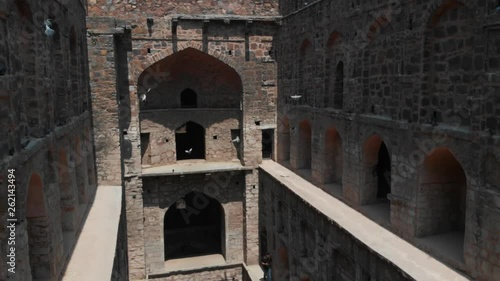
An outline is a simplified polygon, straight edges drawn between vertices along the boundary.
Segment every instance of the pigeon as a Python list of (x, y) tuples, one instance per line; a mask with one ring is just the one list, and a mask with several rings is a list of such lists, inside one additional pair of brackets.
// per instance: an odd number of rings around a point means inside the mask
[(185, 150), (185, 153), (190, 154), (192, 153), (192, 148), (188, 149), (190, 150)]
[(52, 37), (55, 33), (55, 31), (51, 28), (52, 24), (50, 19), (46, 19), (44, 23), (45, 25), (45, 33), (48, 37)]
[(140, 96), (141, 101), (143, 101), (143, 103), (146, 99), (146, 94), (150, 92), (152, 89), (153, 88), (149, 88), (146, 92), (147, 93), (142, 93)]
[(233, 139), (232, 142), (235, 143), (239, 143), (240, 141), (240, 140), (239, 136), (235, 136), (237, 137)]

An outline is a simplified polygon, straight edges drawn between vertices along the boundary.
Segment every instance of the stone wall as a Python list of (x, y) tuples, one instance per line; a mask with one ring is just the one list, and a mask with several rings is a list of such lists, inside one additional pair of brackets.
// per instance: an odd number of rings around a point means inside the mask
[[(225, 226), (223, 230), (225, 240), (223, 250), (223, 256), (227, 262), (237, 262), (243, 260), (243, 224), (244, 220), (243, 216), (242, 195), (245, 185), (244, 173), (231, 173), (214, 173), (209, 176), (203, 175), (194, 175), (147, 178), (143, 178), (144, 192), (144, 224), (145, 246), (145, 253), (148, 257), (146, 267), (148, 273), (157, 273), (165, 271), (164, 242), (164, 218), (167, 211), (170, 207), (176, 208), (174, 203), (191, 191), (196, 191), (216, 200), (221, 204), (224, 210), (224, 218)], [(199, 210), (188, 210), (190, 214), (195, 215), (204, 210), (200, 206)]]
[(267, 246), (267, 250), (273, 256), (272, 280), (340, 280), (345, 281), (360, 280), (413, 280), (394, 265), (369, 249), (352, 235), (310, 206), (299, 197), (262, 170), (259, 174), (260, 187), (259, 218), (259, 227), (263, 234), (262, 239)]
[(274, 16), (278, 14), (278, 4), (276, 0), (257, 0), (236, 2), (227, 0), (225, 1), (216, 1), (212, 0), (203, 2), (191, 0), (192, 1), (184, 1), (180, 3), (176, 1), (164, 1), (160, 2), (156, 1), (123, 1), (117, 0), (113, 1), (97, 0), (92, 0), (88, 2), (90, 16), (101, 16), (105, 15), (120, 18), (130, 18), (134, 15), (138, 15), (145, 20), (146, 16), (155, 17), (160, 17), (170, 14), (212, 14), (235, 15), (257, 15), (261, 16), (268, 15)]
[[(1, 263), (0, 280), (30, 280), (46, 278), (54, 280), (60, 277), (78, 237), (86, 216), (87, 208), (92, 201), (96, 190), (93, 137), (91, 130), (90, 96), (89, 92), (85, 33), (85, 9), (83, 1), (23, 1), (3, 1), (0, 7), (1, 44), (0, 67), (0, 120), (3, 129), (0, 144), (1, 189), (0, 200), (7, 203), (7, 169), (15, 169), (16, 224), (16, 274), (7, 273), (6, 261), (8, 232), (5, 224), (8, 217), (12, 218), (7, 209), (7, 204), (2, 203), (0, 211), (0, 259)], [(44, 22), (48, 18), (55, 33), (51, 38), (46, 35)]]
[[(146, 236), (144, 221), (146, 208), (143, 199), (143, 189), (151, 187), (141, 179), (142, 164), (157, 166), (178, 163), (175, 154), (175, 131), (188, 120), (204, 126), (206, 146), (205, 160), (211, 162), (239, 160), (243, 165), (253, 168), (262, 160), (262, 130), (267, 129), (275, 130), (276, 118), (276, 66), (273, 58), (272, 39), (277, 28), (274, 19), (250, 15), (246, 17), (220, 17), (216, 15), (168, 16), (152, 16), (152, 26), (148, 29), (146, 20), (134, 24), (135, 20), (144, 16), (136, 10), (134, 20), (125, 21), (119, 17), (88, 17), (90, 32), (89, 42), (91, 58), (93, 103), (100, 107), (94, 116), (98, 173), (101, 182), (116, 183), (123, 173), (124, 179), (127, 216), (129, 277), (133, 280), (145, 278), (150, 269), (146, 267), (144, 244), (149, 245), (155, 241)], [(256, 221), (249, 221), (243, 230), (243, 222), (239, 222), (234, 231), (238, 232), (232, 256), (231, 261), (258, 263), (258, 250), (254, 242), (258, 237)], [(240, 198), (241, 216), (248, 220), (255, 218), (257, 213), (256, 175), (249, 175), (245, 182), (246, 195)], [(199, 96), (200, 108), (179, 108), (181, 92), (187, 88), (194, 90)], [(145, 142), (147, 133), (149, 133), (149, 148), (140, 148)], [(157, 268), (164, 263), (159, 257), (154, 263)], [(140, 153), (152, 155), (146, 162)], [(183, 186), (184, 194), (190, 191), (191, 187)], [(239, 136), (240, 142), (231, 142)]]
[[(496, 221), (500, 218), (497, 204), (486, 198), (499, 197), (499, 181), (486, 175), (487, 167), (498, 167), (498, 115), (490, 115), (499, 104), (495, 93), (499, 92), (498, 72), (486, 64), (487, 60), (495, 64), (497, 48), (492, 45), (492, 37), (500, 23), (494, 1), (461, 4), (457, 1), (434, 1), (423, 3), (398, 2), (391, 4), (375, 2), (334, 4), (327, 1), (320, 1), (296, 13), (285, 17), (277, 37), (278, 86), (278, 137), (280, 161), (322, 188), (441, 260), (479, 280), (494, 280), (500, 267), (496, 258), (498, 251), (493, 249), (490, 233), (499, 231), (483, 218)], [(377, 197), (379, 151), (382, 143), (386, 145), (390, 155), (391, 169), (384, 177), (389, 180), (391, 190), (384, 206), (376, 203), (383, 203)], [(439, 233), (443, 234), (443, 229), (463, 235), (463, 243), (458, 243), (453, 247), (464, 250), (453, 257), (422, 242)], [(327, 165), (331, 146), (325, 138), (333, 128), (339, 135), (342, 149), (338, 154), (343, 163), (332, 167)], [(452, 167), (451, 162), (458, 163), (457, 172), (447, 181), (440, 181), (446, 174), (435, 175), (431, 182), (424, 180), (428, 167)], [(312, 127), (310, 148), (306, 146), (300, 126), (307, 121)], [(311, 149), (312, 161), (310, 170), (302, 171), (304, 157)], [(324, 180), (332, 174), (343, 175), (336, 185), (328, 184)], [(465, 219), (461, 225), (442, 223), (446, 221), (460, 221), (463, 209)], [(438, 184), (449, 184), (440, 191), (424, 183)], [(374, 208), (385, 208), (385, 217), (377, 216)], [(339, 84), (342, 89), (342, 106), (337, 105)], [(450, 156), (434, 157), (442, 149)], [(460, 191), (465, 184), (465, 195)], [(337, 66), (343, 61), (343, 69)]]

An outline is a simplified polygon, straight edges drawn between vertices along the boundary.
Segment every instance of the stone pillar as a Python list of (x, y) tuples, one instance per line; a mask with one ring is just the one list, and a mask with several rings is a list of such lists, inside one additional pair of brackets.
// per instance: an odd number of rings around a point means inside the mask
[(121, 185), (120, 138), (118, 108), (116, 94), (116, 73), (114, 43), (114, 35), (109, 33), (103, 34), (93, 33), (93, 35), (88, 37), (90, 78), (91, 91), (93, 108), (94, 139), (95, 143), (98, 184), (107, 185)]
[(125, 178), (124, 182), (125, 188), (125, 199), (126, 209), (127, 227), (128, 257), (129, 276), (130, 280), (138, 280), (145, 279), (146, 275), (144, 237), (144, 214), (142, 188), (142, 180), (136, 177), (132, 177), (128, 178)]
[(259, 185), (258, 170), (255, 169), (246, 173), (245, 180), (245, 198), (244, 203), (245, 217), (245, 243), (244, 241), (245, 249), (245, 261), (247, 265), (258, 264), (259, 260), (259, 225), (258, 221), (259, 217)]

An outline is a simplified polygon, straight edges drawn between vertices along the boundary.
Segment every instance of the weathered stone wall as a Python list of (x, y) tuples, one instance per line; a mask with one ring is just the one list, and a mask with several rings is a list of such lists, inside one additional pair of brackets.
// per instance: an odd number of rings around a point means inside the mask
[(214, 0), (199, 2), (201, 1), (184, 1), (180, 3), (176, 1), (119, 1), (92, 0), (88, 2), (90, 16), (101, 16), (105, 15), (120, 18), (130, 19), (133, 15), (138, 15), (144, 18), (144, 22), (147, 16), (160, 17), (170, 14), (212, 14), (235, 15), (269, 15), (273, 16), (278, 14), (278, 4), (276, 0), (270, 0), (234, 1), (224, 0), (226, 1), (214, 1)]
[[(456, 1), (434, 1), (423, 3), (397, 2), (391, 5), (377, 2), (341, 4), (322, 1), (283, 19), (281, 28), (276, 39), (279, 89), (278, 104), (279, 152), (281, 163), (290, 167), (321, 187), (426, 251), (479, 280), (496, 280), (500, 264), (496, 257), (499, 252), (490, 246), (494, 243), (489, 233), (499, 231), (488, 221), (499, 221), (498, 204), (488, 198), (500, 196), (498, 179), (487, 176), (488, 167), (499, 168), (498, 129), (499, 114), (492, 114), (498, 106), (498, 72), (488, 64), (496, 65), (498, 49), (493, 46), (495, 29), (500, 23), (494, 10), (497, 4), (493, 1), (460, 4)], [(387, 177), (391, 182), (390, 203), (387, 207), (387, 217), (380, 222), (370, 205), (376, 202), (378, 152), (381, 141), (387, 146), (391, 160), (391, 170)], [(433, 159), (435, 166), (446, 166), (451, 160), (446, 157), (430, 157), (441, 149), (446, 150), (460, 167), (449, 182), (454, 182), (440, 192), (426, 185), (423, 176), (429, 159)], [(453, 229), (464, 234), (463, 256), (452, 258), (420, 241), (424, 232), (437, 234), (444, 229)], [(325, 137), (332, 128), (340, 135), (342, 165), (327, 167), (326, 151), (329, 147)], [(311, 125), (312, 166), (310, 170), (300, 171), (307, 149), (300, 132), (300, 124), (307, 120)], [(325, 185), (324, 179), (329, 173), (343, 174), (339, 186)], [(465, 222), (460, 227), (443, 221), (461, 221), (461, 208), (465, 209)], [(337, 105), (339, 84), (343, 89), (341, 106)], [(338, 66), (343, 61), (343, 79), (339, 79)], [(466, 186), (466, 196), (460, 195), (462, 184)], [(372, 143), (374, 135), (381, 140)], [(437, 176), (430, 186), (439, 182)], [(460, 184), (460, 172), (465, 177)], [(317, 88), (315, 79), (322, 81)], [(458, 242), (454, 248), (463, 247)], [(294, 99), (291, 95), (302, 96)]]
[[(243, 208), (242, 203), (243, 199), (242, 195), (245, 185), (244, 175), (242, 172), (234, 174), (229, 173), (215, 173), (208, 177), (204, 174), (200, 175), (194, 175), (147, 178), (143, 178), (144, 192), (144, 219), (145, 253), (148, 257), (146, 267), (148, 273), (160, 273), (165, 271), (164, 244), (164, 218), (167, 211), (178, 199), (182, 198), (188, 193), (192, 191), (200, 192), (207, 196), (216, 200), (222, 205), (225, 225), (223, 232), (224, 232), (225, 241), (223, 241), (224, 257), (227, 262), (238, 262), (243, 260), (243, 241), (244, 237), (243, 228)], [(194, 215), (204, 210), (200, 207), (200, 210), (189, 210), (189, 214)], [(204, 202), (200, 198), (199, 202)], [(198, 203), (198, 205), (203, 206), (203, 204)]]
[(261, 238), (266, 240), (267, 249), (273, 258), (273, 266), (272, 270), (273, 280), (340, 280), (345, 281), (360, 280), (413, 280), (398, 268), (372, 251), (350, 234), (313, 208), (265, 172), (260, 171), (259, 176), (260, 185), (259, 220), (260, 229), (266, 234)]
[[(119, 180), (121, 162), (125, 178), (128, 242), (129, 275), (132, 280), (144, 278), (147, 271), (144, 245), (154, 243), (144, 232), (143, 189), (150, 188), (139, 176), (141, 172), (141, 134), (149, 133), (151, 162), (147, 164), (155, 166), (176, 163), (174, 130), (189, 120), (204, 125), (207, 161), (230, 161), (237, 158), (246, 166), (255, 167), (262, 159), (262, 129), (275, 129), (276, 119), (276, 67), (273, 59), (272, 40), (276, 29), (275, 20), (250, 16), (246, 18), (208, 16), (196, 17), (153, 16), (153, 24), (148, 32), (146, 20), (132, 23), (144, 15), (136, 12), (137, 17), (127, 22), (118, 18), (92, 17), (88, 19), (91, 34), (89, 38), (90, 54), (96, 60), (91, 62), (94, 72), (92, 79), (93, 103), (100, 106), (99, 113), (94, 114), (98, 172), (101, 182)], [(227, 231), (235, 231), (239, 233), (231, 247), (241, 247), (229, 258), (234, 261), (256, 263), (258, 259), (258, 248), (255, 242), (258, 238), (256, 215), (257, 210), (256, 179), (254, 175), (245, 180), (246, 195), (240, 198), (241, 216), (248, 220), (247, 229), (243, 229), (243, 222), (233, 226), (229, 225)], [(188, 108), (178, 109), (180, 92), (188, 86), (200, 95), (200, 109)], [(157, 268), (164, 265), (162, 259), (154, 262)], [(220, 75), (200, 75), (214, 70)], [(184, 194), (191, 190), (191, 186), (183, 186)], [(240, 143), (230, 142), (239, 134)], [(203, 62), (209, 62), (213, 66), (205, 66)], [(142, 99), (141, 94), (146, 94), (145, 103)], [(196, 88), (198, 84), (206, 88)], [(100, 14), (106, 17), (113, 14)], [(156, 107), (165, 102), (165, 106)], [(216, 102), (223, 99), (223, 103)]]
[[(208, 161), (230, 161), (238, 159), (240, 147), (240, 143), (233, 143), (232, 130), (240, 130), (241, 110), (207, 110), (201, 109), (191, 110), (141, 112), (141, 134), (149, 133), (149, 153), (151, 157), (149, 164), (155, 166), (176, 163), (176, 130), (184, 124), (190, 121), (194, 122), (202, 126), (205, 130), (205, 159)], [(141, 143), (141, 147), (147, 145)], [(199, 149), (197, 146), (192, 149)], [(143, 160), (147, 155), (143, 156)]]
[[(0, 203), (0, 260), (2, 264), (0, 271), (0, 280), (58, 279), (75, 244), (84, 221), (89, 203), (93, 200), (96, 188), (93, 138), (91, 132), (90, 96), (88, 89), (88, 77), (85, 32), (85, 3), (81, 1), (21, 1), (3, 1), (0, 6), (0, 55), (0, 123), (3, 129), (0, 144), (1, 176)], [(8, 250), (6, 222), (10, 216), (7, 207), (7, 169), (15, 169), (16, 251), (16, 274), (8, 274), (5, 259)], [(45, 36), (45, 19), (51, 19), (51, 27), (55, 32), (52, 37)]]

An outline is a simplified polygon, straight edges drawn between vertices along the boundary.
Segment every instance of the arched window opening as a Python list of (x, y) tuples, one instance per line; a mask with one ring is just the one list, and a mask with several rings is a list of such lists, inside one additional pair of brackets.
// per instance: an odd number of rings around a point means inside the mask
[(198, 107), (197, 98), (197, 94), (191, 89), (188, 88), (181, 92), (181, 108), (196, 108)]
[(342, 61), (340, 61), (337, 66), (336, 72), (335, 83), (335, 91), (334, 104), (335, 108), (340, 109), (344, 108), (343, 107), (343, 102), (344, 82), (344, 65)]
[(308, 121), (302, 121), (299, 126), (299, 144), (298, 148), (299, 154), (298, 169), (302, 169), (309, 170), (311, 169), (312, 151), (311, 147), (312, 143), (312, 130), (310, 125)]
[(198, 192), (191, 192), (171, 205), (165, 215), (164, 222), (164, 246), (165, 260), (205, 255), (220, 254), (224, 256), (225, 230), (224, 210), (221, 204), (216, 200)]
[(177, 160), (196, 159), (205, 159), (205, 129), (200, 125), (196, 123), (190, 121), (176, 129), (176, 146)]
[(363, 187), (360, 196), (360, 203), (368, 206), (363, 206), (364, 212), (373, 219), (381, 223), (386, 224), (390, 224), (390, 201), (388, 196), (391, 192), (391, 161), (390, 154), (387, 147), (381, 137), (377, 135), (374, 135), (365, 142), (363, 149), (363, 166), (364, 176)]
[(53, 279), (51, 272), (54, 272), (52, 267), (56, 265), (51, 264), (50, 252), (46, 249), (50, 249), (51, 245), (51, 237), (50, 224), (46, 207), (42, 180), (40, 176), (36, 174), (33, 174), (30, 179), (28, 187), (26, 206), (26, 211), (27, 227), (31, 273), (33, 280), (46, 279)]

